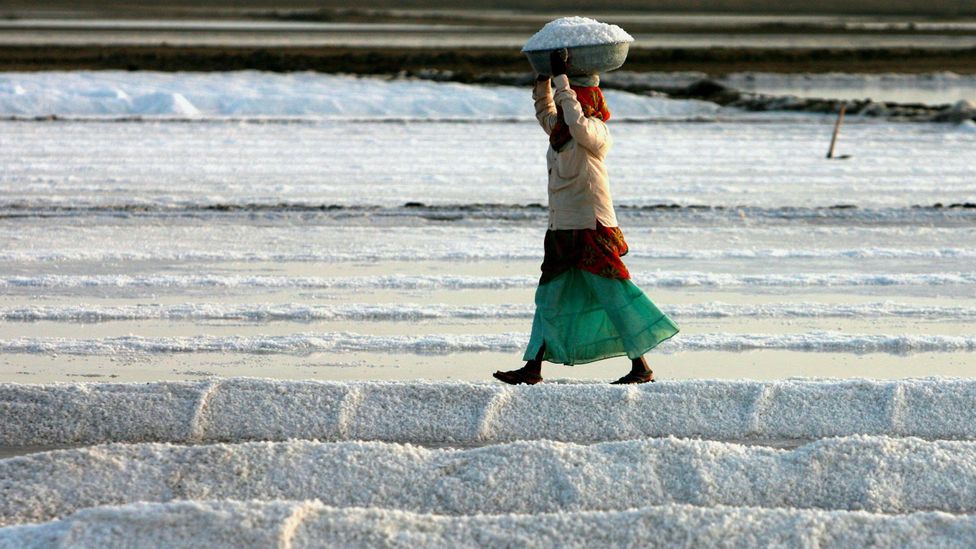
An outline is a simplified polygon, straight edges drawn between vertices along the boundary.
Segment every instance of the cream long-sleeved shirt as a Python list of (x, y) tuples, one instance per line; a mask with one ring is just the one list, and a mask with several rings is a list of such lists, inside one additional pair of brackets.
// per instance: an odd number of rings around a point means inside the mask
[[(537, 119), (547, 134), (551, 133), (558, 119), (556, 104), (562, 106), (565, 121), (573, 138), (559, 153), (550, 146), (547, 153), (549, 216), (549, 229), (595, 229), (598, 222), (607, 227), (617, 227), (617, 223), (609, 187), (609, 179), (604, 160), (612, 143), (607, 125), (598, 118), (586, 118), (565, 74), (549, 80), (538, 82), (533, 91)], [(556, 94), (551, 93), (554, 85)]]

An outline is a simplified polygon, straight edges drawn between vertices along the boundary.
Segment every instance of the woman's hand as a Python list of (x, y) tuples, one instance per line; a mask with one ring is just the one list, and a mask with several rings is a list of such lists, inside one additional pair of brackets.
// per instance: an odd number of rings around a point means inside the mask
[(550, 53), (550, 64), (553, 77), (567, 74), (568, 65), (567, 67), (568, 53), (567, 49), (563, 48), (562, 49), (554, 50)]

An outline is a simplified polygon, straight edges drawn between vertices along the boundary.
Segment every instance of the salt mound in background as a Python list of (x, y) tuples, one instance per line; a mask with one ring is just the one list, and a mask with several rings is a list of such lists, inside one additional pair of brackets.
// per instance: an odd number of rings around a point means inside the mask
[[(58, 116), (73, 117), (166, 116), (188, 118), (227, 117), (318, 117), (341, 118), (439, 118), (484, 120), (496, 118), (535, 120), (531, 89), (508, 86), (482, 86), (417, 80), (343, 76), (305, 72), (285, 74), (251, 71), (209, 73), (96, 71), (0, 73), (0, 116)], [(700, 101), (679, 101), (609, 90), (605, 96), (616, 118), (681, 118), (716, 113), (718, 105)]]
[(564, 17), (549, 22), (543, 28), (530, 38), (522, 49), (522, 52), (618, 43), (629, 43), (634, 41), (633, 37), (617, 25), (606, 24), (590, 18), (582, 17)]

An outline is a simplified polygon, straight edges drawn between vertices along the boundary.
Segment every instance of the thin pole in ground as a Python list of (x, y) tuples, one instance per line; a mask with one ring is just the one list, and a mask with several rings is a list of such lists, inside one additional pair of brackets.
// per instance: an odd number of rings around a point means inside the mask
[(835, 147), (840, 128), (842, 124), (846, 110), (846, 103), (841, 105), (838, 117), (835, 124), (829, 149), (826, 156), (827, 159), (833, 159)]

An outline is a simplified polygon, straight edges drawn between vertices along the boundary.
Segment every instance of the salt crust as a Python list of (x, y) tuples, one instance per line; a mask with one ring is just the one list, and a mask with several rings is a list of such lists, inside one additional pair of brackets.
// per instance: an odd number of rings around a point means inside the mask
[(183, 500), (316, 500), (339, 507), (368, 507), (453, 515), (627, 510), (639, 506), (679, 503), (706, 506), (724, 505), (902, 513), (921, 511), (976, 513), (976, 442), (857, 436), (819, 440), (792, 450), (710, 441), (669, 438), (632, 440), (585, 445), (539, 440), (492, 445), (473, 449), (430, 449), (417, 446), (374, 442), (325, 443), (313, 441), (265, 442), (188, 446), (151, 443), (116, 444), (35, 454), (0, 460), (0, 526), (63, 518), (80, 509), (104, 505)]
[(547, 50), (595, 45), (634, 42), (633, 37), (617, 25), (606, 24), (587, 17), (564, 17), (549, 22), (539, 31), (530, 38), (522, 49), (522, 52)]
[(698, 437), (729, 441), (803, 439), (853, 435), (917, 436), (929, 439), (976, 439), (976, 380), (935, 378), (891, 381), (857, 380), (714, 381), (708, 380), (665, 382), (628, 388), (594, 383), (548, 383), (531, 387), (510, 387), (495, 383), (433, 382), (333, 382), (232, 378), (195, 382), (40, 384), (0, 384), (0, 446), (20, 446), (114, 442), (231, 442), (255, 440), (317, 439), (327, 441), (357, 440), (469, 445), (507, 441), (547, 439), (580, 442), (608, 441), (661, 436)]
[[(538, 284), (538, 276), (401, 275), (348, 277), (305, 277), (250, 275), (45, 275), (0, 277), (0, 288), (94, 288), (98, 287), (127, 288), (288, 288), (361, 290), (372, 289), (449, 289), (453, 290), (531, 288)], [(922, 286), (964, 285), (976, 284), (976, 272), (896, 273), (828, 273), (744, 274), (685, 271), (640, 272), (634, 279), (637, 285), (663, 287), (788, 287), (891, 286), (915, 285)]]
[(315, 501), (236, 502), (232, 501), (146, 503), (82, 510), (61, 521), (0, 529), (0, 548), (46, 548), (54, 545), (77, 547), (204, 547), (212, 549), (250, 547), (483, 547), (516, 546), (525, 547), (609, 547), (654, 545), (664, 547), (901, 547), (971, 547), (976, 544), (976, 516), (932, 512), (890, 516), (863, 512), (725, 507), (706, 508), (676, 504), (607, 512), (594, 511), (525, 515), (479, 515), (458, 517), (422, 514), (393, 510), (330, 507)]
[[(506, 303), (482, 305), (423, 304), (417, 303), (373, 304), (222, 303), (187, 302), (178, 304), (94, 305), (31, 305), (19, 307), (0, 307), (0, 321), (102, 322), (122, 320), (239, 320), (255, 322), (278, 321), (394, 321), (449, 320), (483, 323), (485, 319), (532, 319), (535, 305), (527, 303)], [(962, 307), (906, 304), (889, 301), (883, 302), (842, 304), (797, 301), (748, 305), (717, 302), (665, 305), (665, 313), (677, 319), (722, 318), (879, 318), (937, 319), (941, 321), (976, 321), (976, 307)]]
[[(461, 235), (457, 227), (452, 227), (456, 241), (438, 249), (425, 249), (421, 246), (406, 248), (399, 242), (393, 247), (386, 243), (363, 242), (362, 250), (353, 251), (329, 249), (292, 251), (277, 249), (273, 251), (215, 249), (211, 248), (128, 250), (102, 243), (103, 248), (88, 247), (77, 249), (47, 249), (0, 250), (0, 261), (12, 262), (90, 261), (95, 262), (128, 261), (311, 262), (362, 261), (415, 261), (432, 260), (455, 261), (494, 260), (537, 260), (539, 255), (525, 240), (528, 235), (524, 232), (512, 234), (493, 242), (485, 242), (482, 234), (477, 242)], [(800, 259), (882, 259), (906, 260), (919, 259), (976, 259), (976, 251), (970, 247), (939, 246), (934, 248), (860, 247), (829, 249), (791, 248), (649, 249), (628, 252), (629, 257), (645, 259), (717, 260), (740, 259), (773, 260)], [(403, 240), (412, 240), (419, 231), (400, 228)], [(356, 226), (361, 236), (372, 237), (369, 230)], [(29, 277), (9, 277), (8, 280), (28, 281)], [(389, 227), (376, 227), (386, 235)]]
[[(316, 353), (375, 352), (425, 354), (430, 355), (467, 352), (520, 352), (528, 342), (528, 334), (521, 332), (509, 332), (494, 334), (463, 334), (391, 335), (386, 336), (349, 332), (307, 332), (284, 335), (255, 335), (146, 337), (133, 335), (99, 338), (24, 337), (0, 341), (0, 353), (94, 355), (231, 352), (237, 353), (306, 355)], [(850, 334), (841, 332), (817, 330), (808, 332), (779, 334), (695, 333), (671, 340), (660, 349), (665, 352), (690, 351), (718, 351), (783, 350), (813, 352), (875, 353), (908, 354), (922, 352), (976, 352), (976, 336), (875, 334)]]

